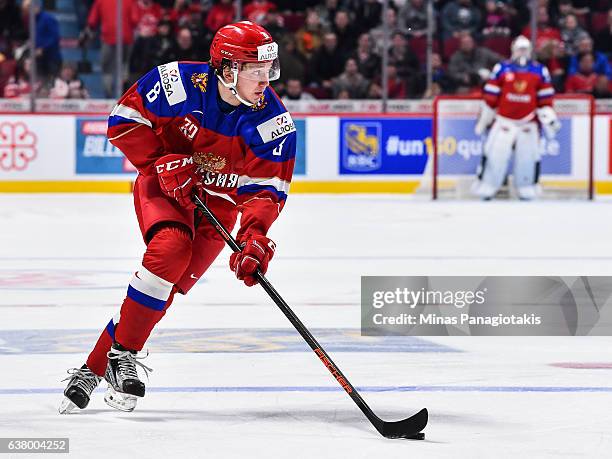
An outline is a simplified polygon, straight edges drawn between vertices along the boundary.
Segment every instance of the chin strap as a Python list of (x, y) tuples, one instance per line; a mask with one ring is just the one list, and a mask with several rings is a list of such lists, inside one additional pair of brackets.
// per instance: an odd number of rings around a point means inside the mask
[(223, 86), (231, 91), (234, 96), (239, 101), (243, 104), (249, 106), (247, 107), (252, 107), (254, 104), (244, 99), (239, 95), (236, 87), (238, 78), (238, 70), (233, 64), (232, 69), (233, 79), (232, 83), (226, 83), (223, 78), (219, 73), (215, 72), (216, 76)]

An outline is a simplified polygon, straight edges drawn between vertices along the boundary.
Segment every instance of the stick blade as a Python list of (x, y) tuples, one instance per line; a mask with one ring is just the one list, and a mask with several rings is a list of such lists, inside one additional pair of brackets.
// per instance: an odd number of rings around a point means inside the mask
[(424, 434), (420, 433), (426, 426), (428, 422), (428, 412), (426, 408), (423, 409), (414, 415), (406, 419), (400, 421), (390, 422), (383, 421), (380, 432), (385, 438), (390, 438), (424, 439)]

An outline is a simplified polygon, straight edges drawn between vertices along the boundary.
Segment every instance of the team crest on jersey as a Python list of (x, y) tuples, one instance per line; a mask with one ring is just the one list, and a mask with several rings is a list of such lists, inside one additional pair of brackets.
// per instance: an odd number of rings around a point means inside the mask
[(204, 73), (196, 73), (191, 75), (191, 81), (195, 88), (200, 90), (202, 92), (206, 92), (208, 79), (208, 74)]
[(201, 171), (214, 172), (220, 171), (225, 167), (226, 163), (226, 159), (222, 157), (209, 152), (195, 152), (193, 156), (195, 163)]
[(252, 106), (252, 109), (256, 111), (262, 110), (267, 104), (267, 102), (265, 98), (265, 94), (262, 94), (255, 105)]
[(513, 85), (516, 92), (523, 93), (527, 88), (527, 81), (521, 80), (516, 80)]

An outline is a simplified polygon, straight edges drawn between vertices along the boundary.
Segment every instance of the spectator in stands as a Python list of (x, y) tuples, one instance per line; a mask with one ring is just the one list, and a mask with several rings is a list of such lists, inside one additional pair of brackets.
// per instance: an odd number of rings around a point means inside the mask
[(609, 78), (605, 75), (598, 75), (593, 89), (592, 94), (596, 99), (608, 99), (612, 98), (612, 92), (610, 88), (610, 82)]
[(325, 0), (324, 3), (320, 2), (315, 8), (315, 10), (320, 19), (321, 24), (326, 30), (330, 30), (333, 25), (333, 20), (335, 17), (336, 12), (339, 8), (339, 0)]
[(566, 76), (566, 71), (569, 61), (569, 57), (566, 51), (564, 42), (560, 41), (550, 41), (547, 45), (542, 47), (536, 54), (536, 58), (547, 68), (551, 76), (552, 83), (556, 92), (561, 93), (564, 91), (564, 84)]
[(572, 0), (559, 0), (558, 4), (555, 9), (555, 4), (552, 5), (552, 11), (551, 15), (553, 19), (552, 21), (557, 27), (561, 28), (564, 26), (566, 17), (571, 14), (576, 15), (572, 4)]
[(486, 48), (476, 46), (474, 38), (467, 33), (461, 36), (459, 48), (451, 57), (448, 68), (449, 73), (455, 80), (459, 87), (468, 88), (481, 85), (488, 77), (491, 69), (496, 63), (503, 59), (503, 57)]
[(27, 33), (21, 15), (20, 11), (14, 0), (0, 0), (0, 52), (7, 57), (12, 57), (12, 49), (16, 42), (23, 41), (27, 38)]
[(390, 36), (396, 32), (406, 33), (406, 30), (399, 24), (396, 11), (392, 8), (388, 8), (387, 13), (386, 22), (371, 30), (370, 35), (372, 42), (374, 45), (374, 51), (381, 56), (383, 51), (384, 35), (387, 30)]
[(589, 38), (588, 33), (583, 28), (579, 26), (576, 16), (573, 14), (567, 14), (565, 17), (561, 31), (561, 37), (564, 43), (568, 54), (574, 54), (576, 51), (578, 41), (584, 38)]
[(343, 98), (339, 96), (343, 91), (347, 91), (350, 99), (362, 99), (366, 97), (369, 84), (369, 82), (359, 73), (357, 64), (354, 59), (349, 58), (346, 62), (344, 72), (332, 81), (332, 89), (334, 98)]
[(595, 59), (594, 66), (594, 71), (599, 74), (605, 74), (610, 79), (612, 79), (612, 69), (606, 55), (603, 53), (593, 51), (593, 42), (588, 36), (584, 36), (579, 41), (577, 45), (577, 53), (570, 58), (568, 68), (568, 76), (578, 72), (579, 63), (579, 59), (581, 55), (586, 53), (593, 54)]
[(59, 76), (55, 78), (52, 86), (49, 91), (49, 97), (56, 99), (85, 99), (89, 97), (89, 95), (82, 80), (78, 78), (75, 66), (69, 63), (65, 63), (62, 68)]
[(467, 31), (471, 34), (477, 34), (481, 25), (482, 15), (478, 7), (473, 4), (471, 0), (452, 0), (446, 4), (442, 10), (441, 15), (442, 30), (444, 38), (455, 37), (462, 31)]
[(357, 39), (356, 29), (351, 25), (348, 11), (340, 9), (336, 11), (336, 14), (334, 18), (334, 23), (331, 30), (335, 33), (338, 41), (338, 48), (344, 55), (348, 55), (355, 47)]
[(505, 4), (496, 0), (487, 0), (485, 3), (485, 14), (483, 36), (487, 37), (496, 36), (510, 36), (510, 20), (505, 8)]
[(280, 84), (288, 83), (288, 80), (292, 79), (296, 79), (303, 83), (306, 79), (306, 75), (307, 63), (306, 59), (299, 51), (296, 46), (296, 42), (294, 36), (288, 35), (281, 40), (279, 44), (279, 60), (281, 64), (281, 73), (279, 81)]
[(398, 75), (403, 78), (407, 78), (419, 71), (419, 61), (416, 55), (410, 50), (406, 37), (400, 32), (394, 32), (391, 37), (391, 46), (389, 50), (389, 64), (396, 67)]
[[(30, 81), (30, 74), (32, 63), (32, 61), (29, 57), (26, 52), (17, 62), (14, 74), (9, 79), (4, 88), (3, 98), (21, 98), (29, 96), (32, 91)], [(42, 86), (39, 80), (36, 84), (35, 92), (38, 94), (40, 91)]]
[(600, 52), (605, 53), (608, 57), (608, 58), (612, 59), (612, 9), (608, 10), (607, 23), (607, 27), (600, 31), (595, 35), (595, 49)]
[(163, 62), (182, 61), (199, 61), (204, 59), (203, 54), (200, 49), (200, 47), (195, 45), (192, 34), (191, 29), (183, 26), (177, 33), (175, 46), (169, 49), (168, 53), (164, 57)]
[(329, 32), (324, 35), (323, 44), (317, 51), (312, 58), (311, 62), (312, 72), (311, 76), (314, 82), (324, 89), (331, 89), (331, 80), (339, 75), (343, 71), (344, 65), (344, 57), (337, 47), (337, 39), (335, 33)]
[(597, 74), (594, 69), (595, 59), (594, 55), (591, 53), (583, 53), (579, 60), (578, 72), (568, 77), (565, 84), (565, 91), (568, 93), (591, 93), (594, 89), (597, 78)]
[[(533, 49), (538, 53), (543, 47), (550, 46), (557, 46), (557, 42), (562, 41), (561, 34), (559, 29), (550, 25), (548, 12), (546, 6), (539, 6), (537, 13), (537, 39)], [(522, 30), (521, 34), (526, 37), (531, 37), (531, 27), (527, 26)]]
[(167, 19), (162, 19), (158, 25), (157, 34), (151, 37), (138, 37), (134, 44), (130, 60), (130, 82), (134, 82), (144, 74), (158, 65), (165, 63), (164, 60), (176, 45), (172, 28), (172, 23)]
[(383, 94), (382, 88), (379, 83), (375, 82), (371, 82), (368, 88), (366, 99), (381, 99)]
[(354, 9), (356, 26), (359, 30), (360, 33), (368, 32), (371, 29), (379, 25), (381, 21), (382, 11), (382, 4), (377, 0), (358, 0)]
[[(398, 22), (401, 28), (406, 30), (410, 36), (419, 37), (426, 35), (428, 27), (427, 14), (427, 6), (425, 0), (407, 0), (399, 10), (398, 15)], [(433, 26), (435, 27), (435, 20)]]
[(272, 35), (277, 42), (281, 41), (287, 33), (284, 22), (284, 17), (278, 12), (274, 10), (270, 10), (259, 23), (261, 25)]
[[(431, 61), (432, 71), (432, 80), (439, 90), (439, 92), (449, 93), (453, 92), (454, 88), (454, 81), (450, 76), (445, 69), (443, 64), (442, 59), (439, 53), (432, 53)], [(431, 97), (438, 94), (433, 93), (428, 96)], [(432, 88), (432, 92), (436, 90)]]
[(25, 17), (28, 17), (30, 8), (34, 8), (36, 16), (36, 40), (35, 47), (37, 71), (41, 78), (53, 78), (59, 71), (62, 61), (60, 50), (60, 39), (59, 24), (56, 18), (51, 14), (43, 10), (41, 6), (40, 0), (24, 0), (22, 3), (22, 12)]
[[(202, 13), (202, 8), (200, 2), (189, 0), (175, 0), (174, 4), (168, 16), (174, 27), (174, 30), (178, 30), (182, 27), (188, 27), (191, 21), (191, 17), (194, 15), (200, 20)], [(230, 21), (231, 23), (233, 20), (233, 15)], [(213, 32), (217, 30), (218, 29), (214, 29)], [(233, 5), (232, 10), (233, 12)]]
[(302, 82), (298, 79), (292, 78), (287, 80), (286, 87), (284, 92), (283, 101), (309, 100), (316, 100), (312, 95), (308, 93), (303, 91)]
[(267, 0), (253, 0), (245, 6), (244, 5), (243, 12), (243, 18), (251, 21), (256, 23), (260, 23), (268, 12), (276, 9), (276, 5), (272, 2)]
[(381, 65), (381, 57), (373, 51), (370, 37), (368, 33), (362, 33), (359, 37), (357, 45), (357, 48), (349, 57), (356, 60), (359, 71), (366, 79), (371, 80), (373, 79), (375, 75), (380, 73)]
[(406, 80), (400, 77), (396, 66), (391, 64), (387, 66), (387, 71), (388, 97), (391, 99), (403, 99), (407, 98), (408, 93), (407, 89)]
[(220, 2), (212, 6), (206, 17), (205, 24), (208, 29), (213, 33), (223, 26), (232, 23), (236, 16), (236, 12), (233, 0), (220, 0)]
[[(136, 32), (136, 36), (145, 37), (153, 37), (157, 32), (157, 26), (162, 17), (162, 10), (159, 4), (156, 3), (151, 0), (138, 0), (136, 3), (135, 13), (137, 18)], [(177, 0), (178, 2), (182, 2), (184, 0)]]
[(201, 55), (203, 60), (207, 60), (211, 41), (212, 41), (213, 34), (204, 28), (204, 23), (201, 12), (193, 9), (189, 14), (184, 16), (181, 22), (181, 26), (174, 30), (178, 31), (183, 28), (187, 28), (190, 30), (192, 42), (196, 45), (199, 55)]
[(123, 65), (121, 69), (116, 69), (117, 25), (116, 0), (95, 0), (88, 18), (87, 27), (83, 33), (82, 38), (86, 40), (92, 37), (94, 29), (100, 26), (102, 43), (101, 55), (102, 79), (106, 98), (113, 98), (115, 75), (119, 73), (121, 80), (126, 81), (130, 52), (134, 39), (133, 32), (137, 23), (135, 11), (136, 5), (134, 0), (122, 0), (123, 19), (122, 24), (122, 47)]
[(324, 34), (320, 18), (317, 12), (313, 9), (307, 10), (304, 24), (296, 33), (296, 45), (299, 52), (307, 58), (311, 58), (316, 50), (321, 46), (323, 34)]

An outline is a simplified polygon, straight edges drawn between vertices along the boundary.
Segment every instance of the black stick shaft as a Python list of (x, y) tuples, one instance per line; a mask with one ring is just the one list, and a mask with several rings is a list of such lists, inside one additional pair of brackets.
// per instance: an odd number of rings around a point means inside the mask
[[(317, 341), (263, 274), (257, 270), (255, 276), (262, 287), (280, 309), (334, 377), (379, 432), (381, 432), (381, 420), (373, 412), (360, 395)], [(228, 245), (235, 252), (239, 252), (241, 249), (237, 242), (201, 199), (196, 195), (194, 195), (194, 201), (197, 207), (208, 221), (212, 224)]]

